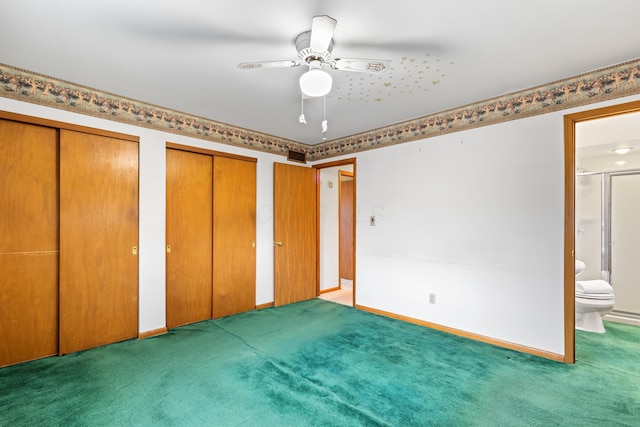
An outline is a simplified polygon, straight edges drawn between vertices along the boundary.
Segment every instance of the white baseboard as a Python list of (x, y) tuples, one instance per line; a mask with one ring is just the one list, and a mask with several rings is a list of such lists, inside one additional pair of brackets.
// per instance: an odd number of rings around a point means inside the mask
[(608, 314), (604, 316), (603, 315), (603, 320), (608, 321), (619, 323), (627, 324), (636, 326), (640, 326), (640, 319), (633, 318), (615, 314)]

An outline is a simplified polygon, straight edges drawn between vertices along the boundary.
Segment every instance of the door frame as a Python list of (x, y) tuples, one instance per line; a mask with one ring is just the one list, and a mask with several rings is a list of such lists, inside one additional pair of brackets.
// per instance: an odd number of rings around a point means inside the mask
[[(342, 261), (342, 222), (343, 196), (342, 192), (343, 190), (342, 185), (345, 180), (344, 178), (350, 178), (351, 181), (354, 181), (354, 172), (346, 171), (339, 170), (338, 173), (338, 277), (338, 283), (340, 288), (343, 268)], [(353, 249), (353, 245), (355, 224), (352, 219), (352, 247)], [(355, 198), (352, 196), (352, 212), (355, 211)], [(352, 250), (352, 257), (354, 251)], [(354, 270), (352, 263), (352, 270)], [(353, 219), (353, 212), (352, 213), (352, 217)]]
[[(356, 158), (349, 158), (330, 162), (311, 165), (316, 171), (316, 206), (317, 212), (316, 235), (320, 237), (320, 193), (321, 189), (320, 180), (320, 170), (337, 166), (352, 165), (352, 170), (354, 183), (353, 196), (353, 248), (352, 260), (353, 264), (352, 306), (356, 307), (356, 283), (357, 279), (356, 268), (356, 229), (357, 207), (356, 203), (357, 199), (357, 175)], [(320, 240), (318, 237), (316, 244), (316, 295), (320, 296)]]
[(575, 182), (576, 178), (575, 171), (576, 164), (575, 157), (576, 151), (575, 128), (577, 123), (640, 111), (640, 100), (571, 114), (564, 115), (564, 151), (565, 163), (564, 178), (565, 182), (564, 189), (565, 193), (564, 222), (564, 348), (564, 363), (575, 364)]

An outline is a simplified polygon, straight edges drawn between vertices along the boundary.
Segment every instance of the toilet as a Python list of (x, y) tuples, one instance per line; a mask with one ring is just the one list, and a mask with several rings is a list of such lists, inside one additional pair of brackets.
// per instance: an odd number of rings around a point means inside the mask
[[(613, 288), (609, 283), (603, 280), (575, 281), (575, 328), (584, 331), (600, 333), (606, 333), (602, 317), (613, 309), (615, 302)], [(582, 261), (576, 260), (576, 277), (584, 270), (585, 265)]]

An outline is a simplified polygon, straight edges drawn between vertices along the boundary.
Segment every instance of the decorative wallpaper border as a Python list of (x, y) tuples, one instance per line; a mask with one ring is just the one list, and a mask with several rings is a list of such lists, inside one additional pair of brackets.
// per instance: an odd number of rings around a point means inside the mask
[(404, 143), (425, 138), (537, 115), (640, 93), (640, 85), (636, 79), (640, 80), (640, 58), (631, 61), (558, 81), (449, 110), (347, 137), (329, 141), (313, 146), (308, 147), (307, 158), (313, 160), (321, 159)]
[(167, 132), (199, 138), (240, 147), (286, 155), (288, 150), (306, 151), (307, 145), (278, 137), (238, 127), (116, 95), (7, 65), (0, 63), (0, 96), (120, 122)]
[(316, 145), (309, 145), (241, 128), (134, 100), (6, 65), (0, 63), (0, 96), (172, 133), (184, 135), (245, 148), (285, 155), (290, 150), (305, 152), (308, 160), (314, 161), (412, 141), (473, 128), (603, 101), (640, 93), (640, 58), (631, 61), (539, 86), (351, 136), (329, 141)]

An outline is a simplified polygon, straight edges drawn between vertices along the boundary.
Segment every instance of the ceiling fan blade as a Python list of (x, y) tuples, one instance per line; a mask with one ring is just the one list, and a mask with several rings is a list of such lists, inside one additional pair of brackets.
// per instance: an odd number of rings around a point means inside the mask
[(242, 63), (238, 64), (238, 68), (244, 69), (267, 68), (295, 67), (301, 64), (299, 61), (287, 60), (281, 60), (279, 61), (272, 61), (256, 62)]
[(366, 59), (344, 58), (337, 58), (331, 63), (331, 67), (338, 70), (369, 73), (376, 73), (383, 72), (390, 68), (390, 60), (374, 59)]
[(326, 15), (314, 16), (312, 22), (310, 45), (310, 49), (315, 52), (322, 53), (328, 51), (337, 22), (336, 20)]

